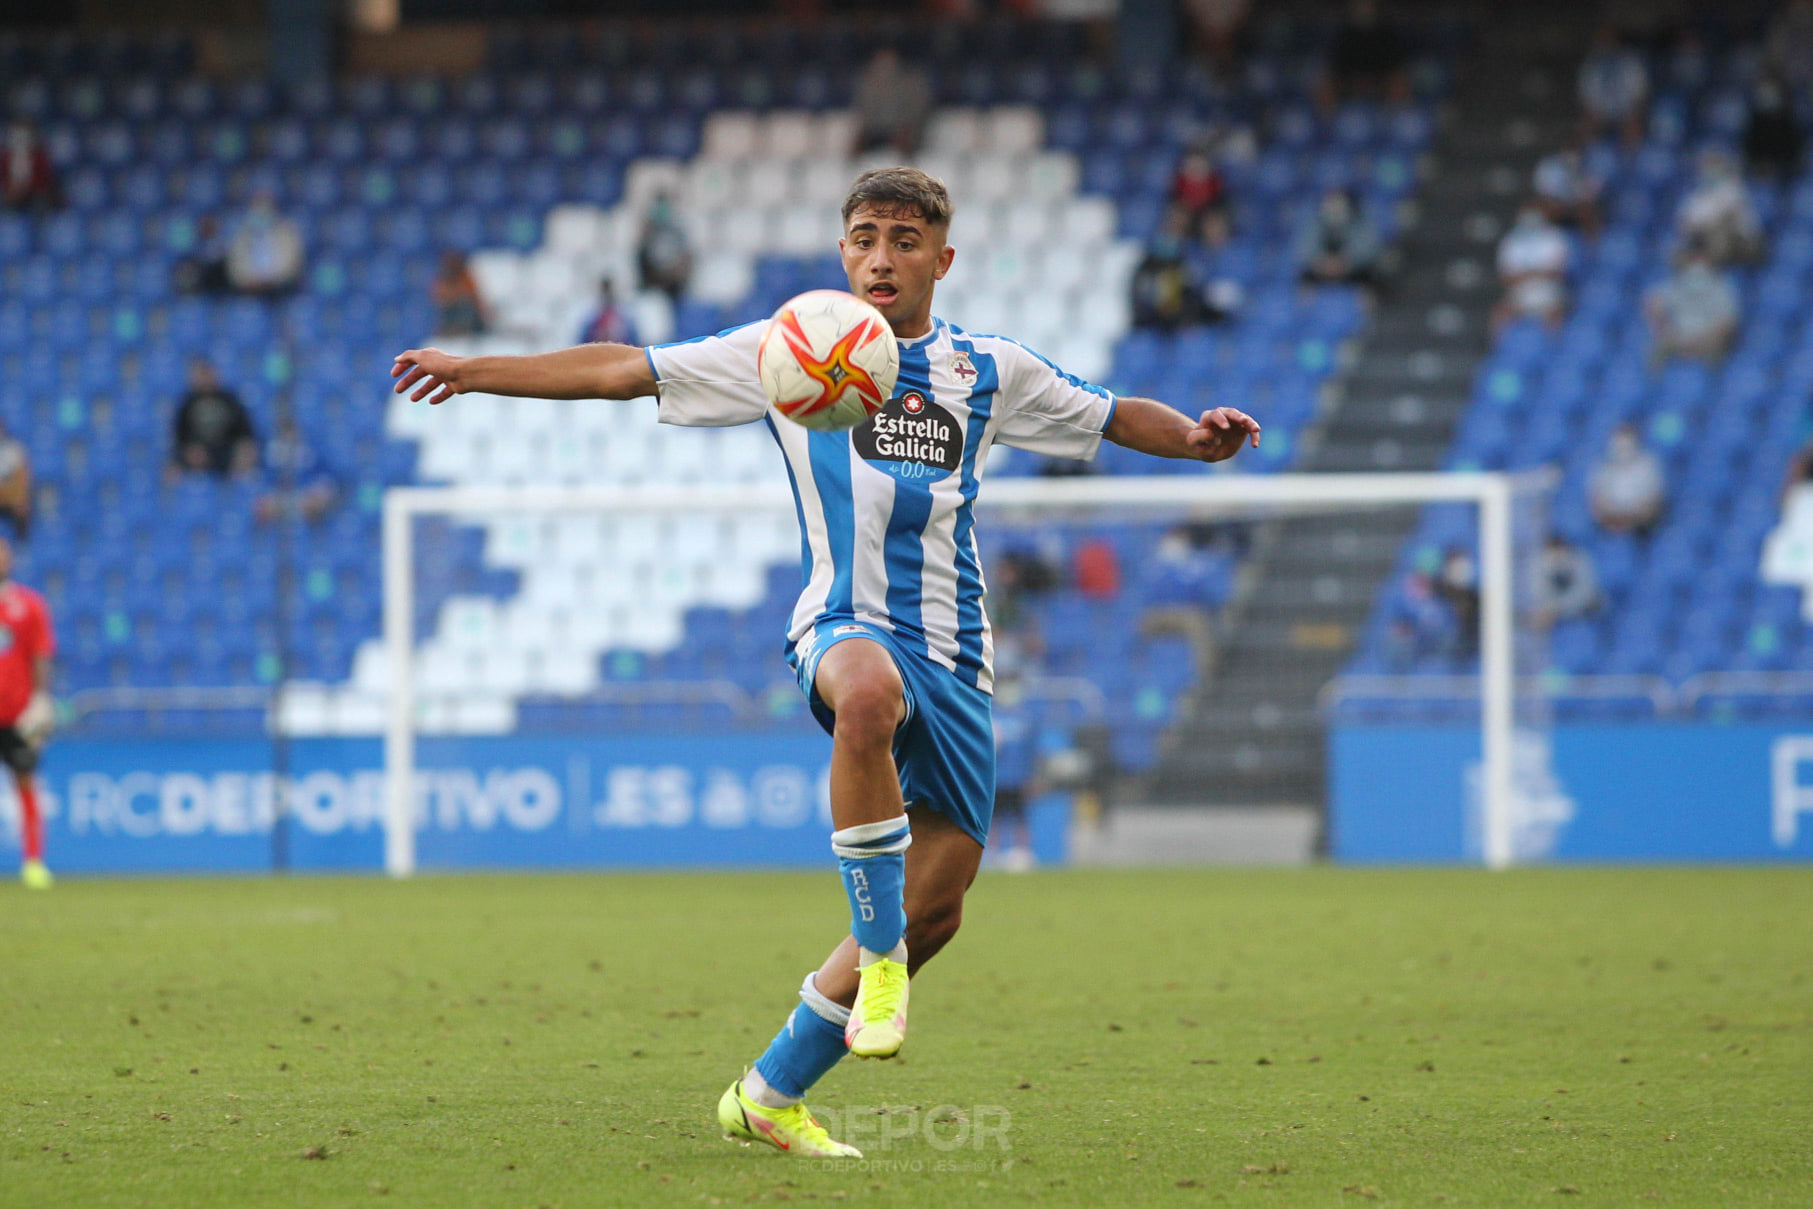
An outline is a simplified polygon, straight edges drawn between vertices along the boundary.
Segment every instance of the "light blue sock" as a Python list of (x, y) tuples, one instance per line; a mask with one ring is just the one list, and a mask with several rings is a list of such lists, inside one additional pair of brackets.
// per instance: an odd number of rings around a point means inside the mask
[(904, 851), (912, 844), (908, 819), (904, 814), (893, 819), (846, 828), (833, 832), (832, 841), (852, 911), (851, 933), (862, 948), (878, 954), (888, 954), (903, 941), (906, 923), (904, 908)]
[(792, 1012), (786, 1024), (755, 1063), (755, 1069), (773, 1090), (791, 1098), (800, 1098), (848, 1052), (844, 1035), (849, 1012), (818, 993), (812, 976), (808, 975), (800, 993), (802, 1001)]

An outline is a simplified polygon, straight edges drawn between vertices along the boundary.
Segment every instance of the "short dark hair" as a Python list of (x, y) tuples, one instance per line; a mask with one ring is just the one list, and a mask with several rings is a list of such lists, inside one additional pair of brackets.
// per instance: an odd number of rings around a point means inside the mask
[(893, 217), (917, 216), (933, 226), (948, 227), (954, 210), (947, 187), (941, 181), (916, 168), (902, 166), (866, 170), (853, 183), (842, 206), (842, 218), (846, 226), (855, 211), (860, 208), (871, 208)]

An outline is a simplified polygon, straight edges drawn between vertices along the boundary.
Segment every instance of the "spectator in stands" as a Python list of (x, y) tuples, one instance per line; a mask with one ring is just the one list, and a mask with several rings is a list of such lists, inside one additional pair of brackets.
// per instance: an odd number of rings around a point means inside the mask
[(1401, 589), (1390, 602), (1386, 649), (1388, 665), (1395, 671), (1408, 671), (1427, 658), (1453, 654), (1457, 633), (1454, 616), (1437, 591), (1434, 577), (1423, 571), (1415, 571), (1404, 580)]
[(435, 335), (459, 337), (479, 335), (489, 328), (489, 311), (465, 253), (451, 248), (443, 253), (437, 272), (431, 283), (431, 298), (435, 313)]
[(1790, 460), (1786, 468), (1778, 495), (1778, 503), (1785, 506), (1793, 489), (1802, 485), (1813, 484), (1813, 438), (1799, 448)]
[(1642, 141), (1649, 91), (1648, 72), (1641, 55), (1624, 43), (1615, 27), (1608, 24), (1599, 28), (1593, 48), (1582, 63), (1578, 78), (1578, 91), (1584, 114), (1584, 136), (1593, 141), (1609, 131), (1619, 133), (1626, 145), (1633, 146)]
[(11, 520), (16, 537), (22, 541), (29, 536), (33, 507), (32, 478), (29, 455), (23, 444), (0, 426), (0, 516)]
[(989, 604), (991, 623), (1000, 629), (1016, 631), (1025, 627), (1029, 619), (1026, 606), (1029, 601), (1038, 599), (1058, 586), (1059, 574), (1050, 561), (1033, 548), (1016, 548), (1005, 551), (995, 562), (989, 577)]
[(1383, 248), (1377, 229), (1366, 215), (1351, 190), (1333, 189), (1324, 194), (1313, 221), (1300, 233), (1296, 241), (1295, 256), (1301, 280), (1309, 285), (1356, 284), (1373, 286), (1377, 284)]
[(233, 289), (242, 293), (265, 297), (275, 297), (290, 292), (299, 284), (304, 266), (302, 238), (298, 226), (278, 210), (274, 197), (269, 191), (261, 190), (253, 197), (250, 205), (238, 223), (230, 242), (227, 261), (228, 278)]
[(1117, 553), (1112, 543), (1102, 537), (1086, 538), (1078, 544), (1073, 557), (1074, 580), (1076, 589), (1085, 596), (1097, 600), (1111, 599), (1120, 593), (1121, 577)]
[(1705, 87), (1711, 72), (1711, 57), (1698, 30), (1691, 25), (1683, 25), (1675, 32), (1673, 44), (1669, 50), (1663, 74), (1664, 87), (1691, 95)]
[(1624, 424), (1614, 431), (1606, 455), (1592, 471), (1588, 485), (1589, 503), (1596, 521), (1607, 531), (1645, 536), (1661, 518), (1666, 502), (1665, 482), (1659, 460), (1643, 444), (1634, 425)]
[(1653, 337), (1651, 358), (1652, 368), (1671, 358), (1690, 358), (1712, 363), (1721, 362), (1734, 342), (1740, 316), (1737, 292), (1723, 274), (1716, 270), (1701, 244), (1690, 244), (1670, 279), (1653, 289), (1644, 302)]
[(1211, 67), (1225, 72), (1234, 67), (1250, 16), (1251, 0), (1183, 0), (1182, 9), (1190, 27), (1193, 52)]
[(222, 386), (212, 364), (200, 358), (191, 363), (189, 389), (176, 412), (171, 477), (184, 473), (208, 473), (222, 478), (242, 476), (257, 465), (258, 447), (248, 410), (236, 394)]
[(852, 103), (857, 119), (854, 153), (888, 149), (902, 157), (911, 157), (919, 148), (934, 103), (930, 83), (922, 69), (904, 64), (897, 49), (885, 45), (874, 54), (858, 81)]
[(1436, 595), (1447, 607), (1453, 619), (1453, 653), (1460, 658), (1469, 658), (1478, 652), (1480, 599), (1476, 563), (1470, 552), (1458, 546), (1446, 549), (1434, 586)]
[(1697, 244), (1714, 267), (1754, 263), (1763, 256), (1764, 242), (1761, 224), (1734, 159), (1722, 151), (1710, 150), (1700, 157), (1698, 182), (1681, 204), (1675, 227), (1683, 247)]
[(294, 516), (308, 522), (318, 521), (332, 509), (341, 494), (338, 480), (326, 461), (303, 435), (292, 412), (285, 408), (278, 416), (275, 433), (266, 445), (264, 463), (272, 480), (272, 488), (260, 496), (254, 506), (256, 518), (263, 523), (270, 523), (286, 516)]
[(1229, 212), (1226, 183), (1207, 144), (1199, 141), (1181, 156), (1172, 187), (1172, 204), (1186, 216), (1189, 237), (1209, 247), (1218, 248), (1226, 244), (1230, 233)]
[(1764, 61), (1769, 69), (1780, 77), (1791, 90), (1813, 84), (1813, 0), (1794, 0), (1779, 11), (1771, 22), (1765, 38)]
[(1520, 319), (1538, 319), (1552, 328), (1559, 326), (1566, 314), (1568, 303), (1567, 274), (1571, 264), (1571, 249), (1565, 234), (1546, 217), (1542, 204), (1533, 200), (1522, 207), (1514, 225), (1501, 241), (1497, 253), (1497, 271), (1504, 292), (1492, 315), (1495, 330)]
[(1330, 50), (1327, 70), (1318, 84), (1317, 101), (1326, 112), (1346, 100), (1377, 99), (1401, 104), (1410, 100), (1409, 51), (1400, 32), (1380, 16), (1377, 0), (1350, 0), (1347, 18), (1337, 32)]
[(191, 254), (178, 262), (173, 274), (174, 286), (181, 293), (217, 295), (229, 292), (231, 285), (227, 269), (229, 249), (216, 216), (204, 215), (197, 221), (195, 246)]
[(1542, 158), (1534, 169), (1535, 200), (1548, 222), (1557, 226), (1576, 228), (1589, 236), (1597, 233), (1600, 225), (1599, 202), (1604, 182), (1587, 169), (1582, 149), (1576, 146), (1558, 150)]
[(1751, 173), (1773, 179), (1792, 177), (1798, 172), (1805, 140), (1805, 134), (1796, 115), (1790, 90), (1780, 76), (1767, 70), (1758, 77), (1751, 90), (1748, 113), (1742, 143), (1745, 165)]
[(1207, 312), (1206, 300), (1185, 257), (1184, 243), (1179, 233), (1188, 221), (1181, 211), (1173, 209), (1161, 231), (1154, 237), (1131, 279), (1133, 321), (1136, 327), (1166, 331), (1203, 322)]
[(16, 118), (9, 124), (5, 144), (0, 146), (0, 204), (11, 210), (43, 212), (62, 208), (63, 200), (60, 179), (46, 147), (33, 124), (24, 118)]
[(607, 276), (599, 281), (598, 309), (588, 320), (581, 331), (580, 338), (581, 343), (606, 343), (637, 344), (635, 327), (627, 312), (616, 299), (613, 279)]
[(1532, 621), (1541, 629), (1548, 629), (1557, 623), (1580, 618), (1597, 609), (1601, 601), (1596, 569), (1590, 554), (1570, 542), (1559, 533), (1549, 536), (1538, 560)]
[(685, 232), (679, 220), (672, 195), (664, 191), (656, 195), (650, 206), (638, 244), (637, 257), (642, 288), (662, 291), (677, 305), (686, 291), (692, 270), (693, 258)]
[(1140, 596), (1147, 606), (1140, 620), (1139, 636), (1144, 639), (1166, 636), (1179, 636), (1189, 641), (1195, 668), (1205, 672), (1213, 653), (1212, 612), (1222, 606), (1231, 592), (1233, 571), (1243, 536), (1233, 527), (1195, 522), (1172, 526), (1161, 538), (1144, 567)]

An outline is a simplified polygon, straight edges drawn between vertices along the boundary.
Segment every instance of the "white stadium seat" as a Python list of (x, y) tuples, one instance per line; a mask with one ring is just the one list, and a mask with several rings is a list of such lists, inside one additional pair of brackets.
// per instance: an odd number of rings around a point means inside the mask
[(780, 111), (768, 115), (762, 121), (757, 141), (761, 157), (780, 161), (807, 160), (823, 155), (816, 119), (809, 111)]
[(1024, 156), (979, 153), (956, 157), (957, 170), (952, 177), (965, 182), (964, 192), (957, 194), (955, 185), (951, 186), (954, 196), (966, 198), (970, 204), (1004, 201), (1021, 195), (1021, 179), (1024, 169)]
[(1074, 156), (1067, 153), (1045, 152), (1032, 155), (1025, 160), (1021, 175), (1021, 183), (1025, 197), (1047, 202), (1064, 200), (1074, 197), (1080, 182), (1080, 168)]
[(702, 301), (726, 305), (737, 303), (747, 296), (753, 284), (752, 266), (749, 257), (728, 253), (712, 253), (702, 257), (696, 262), (691, 283), (691, 294)]
[(1044, 124), (1041, 114), (1031, 106), (1010, 106), (992, 109), (978, 124), (977, 139), (972, 149), (999, 157), (1017, 157), (1036, 151), (1044, 142)]
[(720, 160), (744, 160), (757, 155), (757, 121), (754, 115), (738, 111), (723, 111), (713, 114), (705, 121), (700, 158)]
[(664, 342), (670, 338), (674, 329), (673, 304), (666, 294), (653, 290), (639, 290), (633, 295), (629, 306), (631, 317), (639, 338), (644, 344)]
[(1042, 245), (1043, 256), (1039, 260), (1038, 276), (1041, 288), (1057, 293), (1068, 293), (1080, 287), (1092, 290), (1113, 287), (1093, 280), (1093, 263), (1095, 249), (1076, 249), (1060, 239), (1055, 238)]
[(522, 257), (515, 252), (504, 250), (485, 250), (472, 253), (467, 261), (481, 295), (494, 304), (500, 299), (514, 295), (521, 275)]
[(678, 196), (683, 189), (686, 167), (680, 161), (667, 159), (646, 159), (634, 161), (626, 177), (623, 204), (636, 219), (638, 225), (656, 196), (666, 193)]
[(855, 115), (849, 111), (835, 110), (821, 113), (817, 117), (812, 151), (814, 158), (824, 157), (836, 162), (844, 162), (854, 145), (858, 124)]
[(775, 249), (784, 254), (806, 256), (836, 251), (836, 241), (840, 233), (840, 215), (837, 207), (817, 205), (813, 206), (796, 205), (778, 212)]
[(800, 169), (800, 197), (805, 204), (840, 207), (856, 174), (853, 163), (841, 155), (823, 159), (806, 159)]
[(544, 244), (550, 251), (568, 255), (586, 252), (601, 246), (606, 237), (607, 212), (591, 205), (562, 205), (554, 208), (547, 217), (544, 229)]
[(745, 192), (748, 166), (742, 161), (715, 159), (699, 159), (689, 167), (680, 200), (685, 214), (737, 204)]
[(969, 108), (946, 108), (936, 112), (929, 121), (924, 142), (928, 151), (945, 154), (973, 152), (983, 146), (983, 123), (977, 111)]
[(1058, 216), (1050, 204), (1022, 197), (994, 204), (996, 238), (1031, 251), (1044, 250), (1051, 243)]
[(739, 204), (756, 207), (772, 207), (791, 204), (797, 201), (799, 191), (796, 167), (789, 161), (768, 160), (755, 163), (751, 166), (745, 185), (745, 192)]
[(1065, 208), (1061, 235), (1071, 246), (1088, 247), (1106, 244), (1113, 239), (1117, 224), (1117, 215), (1112, 202), (1102, 198), (1089, 197), (1072, 199)]

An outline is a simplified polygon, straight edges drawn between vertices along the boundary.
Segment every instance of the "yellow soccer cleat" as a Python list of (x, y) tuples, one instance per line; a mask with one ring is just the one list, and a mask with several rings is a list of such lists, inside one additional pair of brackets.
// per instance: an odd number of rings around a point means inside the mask
[(23, 863), (21, 870), (21, 880), (26, 889), (47, 890), (55, 883), (53, 876), (41, 860), (30, 860)]
[(748, 1143), (763, 1142), (792, 1155), (826, 1158), (860, 1158), (863, 1154), (856, 1148), (833, 1140), (802, 1102), (786, 1108), (770, 1108), (757, 1104), (746, 1095), (740, 1078), (723, 1094), (718, 1107), (718, 1118), (727, 1139)]
[(904, 1042), (909, 986), (908, 968), (905, 963), (882, 958), (860, 968), (859, 988), (845, 1031), (845, 1039), (851, 1053), (859, 1057), (890, 1058), (897, 1054)]

